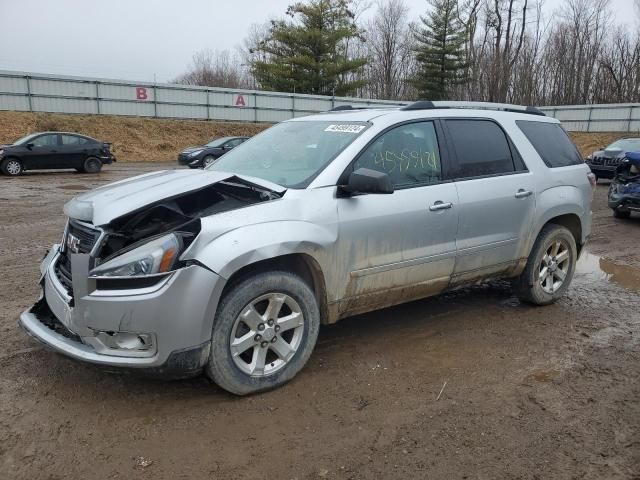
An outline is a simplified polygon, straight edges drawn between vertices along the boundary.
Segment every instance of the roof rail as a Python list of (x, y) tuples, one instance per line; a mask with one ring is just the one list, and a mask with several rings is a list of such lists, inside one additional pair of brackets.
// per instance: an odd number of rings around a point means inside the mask
[(332, 108), (329, 110), (328, 111), (332, 112), (337, 111), (341, 111), (352, 110), (356, 109), (351, 105), (339, 105), (341, 106), (336, 106)]
[(529, 114), (542, 116), (546, 116), (544, 112), (534, 107), (499, 103), (483, 102), (449, 101), (429, 101), (421, 100), (401, 108), (401, 110), (409, 111), (416, 110), (441, 109), (463, 108), (474, 109), (495, 110)]

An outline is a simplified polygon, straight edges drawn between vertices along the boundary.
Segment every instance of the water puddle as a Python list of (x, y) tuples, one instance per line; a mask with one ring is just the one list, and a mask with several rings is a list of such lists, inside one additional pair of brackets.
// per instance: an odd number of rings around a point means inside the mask
[(620, 286), (626, 289), (640, 292), (640, 268), (626, 265), (622, 265), (614, 263), (606, 259), (593, 254), (587, 251), (583, 251), (579, 260), (576, 266), (576, 275), (584, 276), (590, 279), (611, 282)]

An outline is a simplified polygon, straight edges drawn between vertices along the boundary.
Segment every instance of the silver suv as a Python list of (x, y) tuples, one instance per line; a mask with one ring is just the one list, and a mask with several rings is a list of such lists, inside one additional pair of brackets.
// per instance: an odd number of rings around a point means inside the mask
[(345, 317), (425, 297), (489, 279), (511, 278), (516, 296), (537, 306), (552, 303), (567, 291), (581, 249), (590, 233), (593, 177), (559, 122), (530, 107), (495, 104), (419, 102), (399, 109), (357, 109), (347, 108), (279, 123), (230, 152), (204, 171), (178, 170), (156, 172), (125, 180), (79, 195), (63, 208), (69, 219), (61, 245), (54, 245), (41, 265), (43, 297), (19, 318), (22, 326), (32, 336), (61, 353), (86, 362), (178, 377), (204, 372), (222, 388), (239, 395), (275, 388), (293, 378), (307, 362), (315, 345), (320, 325), (333, 323)]

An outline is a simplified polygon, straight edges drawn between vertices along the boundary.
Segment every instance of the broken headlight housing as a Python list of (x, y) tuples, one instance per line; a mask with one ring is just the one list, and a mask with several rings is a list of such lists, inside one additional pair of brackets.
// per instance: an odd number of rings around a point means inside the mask
[(90, 271), (90, 277), (135, 277), (146, 276), (169, 272), (175, 267), (183, 246), (182, 238), (175, 233), (171, 233), (149, 241), (109, 260)]

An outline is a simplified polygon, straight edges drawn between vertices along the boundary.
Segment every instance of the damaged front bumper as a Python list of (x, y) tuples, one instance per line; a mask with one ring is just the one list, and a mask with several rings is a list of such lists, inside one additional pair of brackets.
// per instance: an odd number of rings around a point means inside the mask
[(177, 270), (151, 287), (122, 290), (99, 290), (88, 276), (88, 264), (83, 255), (74, 255), (72, 262), (74, 271), (73, 292), (68, 292), (58, 278), (55, 269), (60, 256), (58, 246), (54, 247), (41, 264), (43, 294), (39, 301), (20, 316), (19, 324), (28, 334), (55, 351), (77, 360), (110, 367), (133, 369), (172, 378), (189, 376), (199, 373), (208, 360), (213, 319), (223, 284), (219, 276), (203, 267), (192, 265)]

